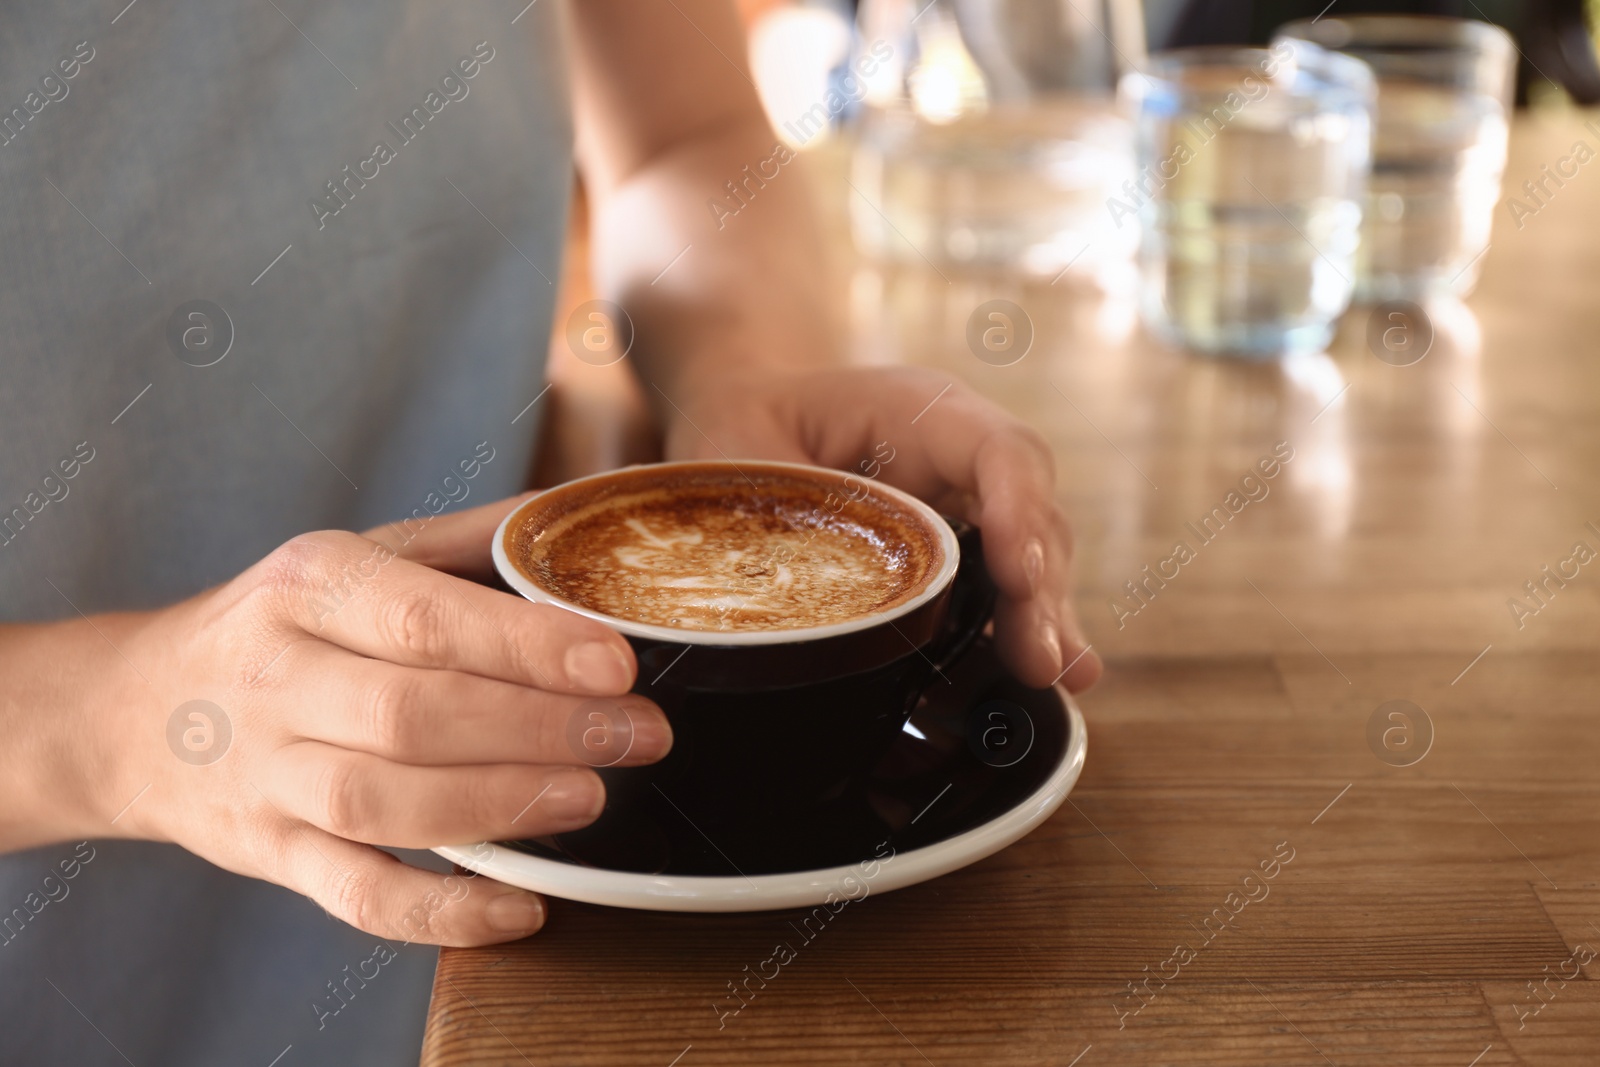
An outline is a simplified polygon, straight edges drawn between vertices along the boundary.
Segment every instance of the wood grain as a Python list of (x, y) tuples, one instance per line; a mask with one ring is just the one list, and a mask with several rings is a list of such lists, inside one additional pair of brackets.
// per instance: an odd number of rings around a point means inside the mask
[[(425, 1064), (699, 1065), (849, 1063), (925, 1065), (1590, 1065), (1600, 1062), (1600, 960), (1569, 981), (1539, 984), (1600, 937), (1600, 567), (1585, 570), (1519, 626), (1505, 602), (1600, 524), (1600, 308), (1593, 296), (1600, 273), (1600, 179), (1584, 174), (1519, 231), (1501, 210), (1481, 287), (1468, 306), (1430, 307), (1439, 337), (1421, 364), (1390, 368), (1365, 350), (1363, 312), (1353, 311), (1328, 355), (1264, 366), (1209, 362), (1159, 348), (1135, 329), (1128, 299), (992, 279), (858, 267), (849, 295), (859, 353), (939, 367), (969, 381), (1037, 426), (1057, 451), (1061, 495), (1077, 521), (1080, 611), (1110, 673), (1082, 702), (1091, 725), (1089, 762), (1069, 805), (1008, 851), (935, 882), (854, 903), (808, 942), (783, 914), (679, 917), (555, 902), (547, 930), (525, 943), (442, 954), (422, 1059)], [(1272, 486), (1121, 628), (1108, 603), (1279, 440), (1296, 452)], [(1036, 351), (1002, 369), (974, 360), (961, 339), (971, 309), (994, 296), (1018, 301), (1035, 321)], [(1432, 748), (1413, 766), (1390, 766), (1367, 745), (1367, 721), (1381, 702), (1415, 702), (1432, 722)], [(1520, 121), (1507, 180), (1511, 188), (1569, 149), (1585, 115)], [(1282, 841), (1295, 851), (1266, 896), (1207, 938), (1205, 918)], [(741, 1001), (728, 991), (786, 940), (797, 959)], [(806, 157), (826, 196), (841, 201), (838, 158)], [(1195, 955), (1170, 982), (1159, 977), (1179, 944)]]

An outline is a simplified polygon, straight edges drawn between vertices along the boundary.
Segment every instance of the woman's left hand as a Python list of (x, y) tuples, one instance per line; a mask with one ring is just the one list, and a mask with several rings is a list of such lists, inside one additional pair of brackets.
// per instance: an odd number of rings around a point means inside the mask
[(657, 395), (666, 425), (667, 459), (763, 459), (811, 463), (877, 478), (919, 496), (943, 512), (969, 520), (982, 528), (985, 561), (1001, 593), (995, 616), (996, 642), (1006, 663), (1025, 684), (1042, 687), (1062, 680), (1072, 692), (1086, 689), (1099, 678), (1103, 665), (1088, 647), (1071, 602), (1071, 531), (1054, 498), (1054, 460), (1040, 435), (968, 387), (938, 373), (920, 368), (831, 367), (790, 372), (764, 370), (718, 371), (677, 387), (682, 396)]

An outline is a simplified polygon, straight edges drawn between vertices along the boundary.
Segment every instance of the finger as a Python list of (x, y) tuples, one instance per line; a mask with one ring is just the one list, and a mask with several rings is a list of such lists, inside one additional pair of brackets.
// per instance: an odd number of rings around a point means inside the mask
[(588, 768), (494, 764), (465, 767), (414, 767), (311, 740), (285, 746), (274, 753), (258, 787), (285, 814), (349, 840), (400, 848), (427, 848), (463, 841), (531, 837), (574, 830), (592, 823), (604, 806), (605, 790), (598, 776)]
[(465, 578), (482, 581), (495, 575), (489, 547), (494, 533), (507, 514), (537, 494), (529, 492), (469, 509), (437, 515), (415, 516), (366, 531), (362, 536), (389, 546), (402, 558)]
[(985, 562), (1002, 595), (997, 610), (996, 638), (1003, 655), (1025, 681), (1038, 686), (1060, 679), (1076, 690), (1090, 685), (1100, 672), (1099, 658), (1089, 649), (1071, 602), (1071, 532), (1054, 502), (1054, 460), (1044, 440), (991, 403), (963, 389), (954, 389), (917, 421), (923, 453), (937, 478), (955, 492), (975, 498), (975, 519), (982, 530)]
[(1063, 602), (1058, 620), (1062, 639), (1062, 673), (1058, 680), (1072, 693), (1082, 692), (1097, 683), (1104, 673), (1104, 664), (1099, 654), (1085, 638), (1076, 611), (1070, 602)]
[(394, 556), (386, 547), (356, 535), (337, 531), (311, 534), (295, 539), (276, 553), (267, 585), (277, 593), (291, 620), (307, 632), (362, 655), (406, 666), (452, 669), (538, 688), (601, 695), (625, 693), (633, 684), (637, 663), (625, 639), (602, 624), (554, 606), (532, 603)]
[(1024, 603), (1002, 598), (1001, 605), (1026, 603), (1033, 608), (1037, 621), (1029, 632), (1036, 632), (1041, 646), (1048, 650), (1059, 640), (1061, 652), (1061, 681), (1074, 693), (1090, 687), (1101, 675), (1103, 664), (1088, 642), (1073, 602), (1071, 535), (1065, 520), (1057, 510), (1053, 515), (1053, 540), (1048, 538), (1046, 558), (1055, 562), (1045, 571), (1038, 594)]
[(1037, 688), (1059, 683), (1075, 694), (1092, 686), (1102, 674), (1102, 664), (1096, 653), (1079, 638), (1075, 642), (1062, 637), (1068, 630), (1067, 620), (1051, 612), (1048, 601), (1041, 597), (1023, 601), (1002, 599), (997, 605), (994, 620), (995, 642), (1002, 659), (1015, 676), (1025, 684)]
[(983, 526), (986, 563), (1002, 593), (1017, 600), (1035, 595), (1052, 568), (1054, 509), (1054, 460), (1042, 438), (990, 401), (942, 376), (917, 369), (862, 373), (858, 391), (873, 398), (873, 405), (865, 410), (840, 403), (837, 376), (811, 380), (804, 402), (807, 417), (804, 432), (817, 439), (818, 452), (826, 462), (857, 455), (867, 446), (892, 449), (892, 458), (880, 463), (883, 480), (928, 499), (958, 499), (965, 495), (976, 500), (975, 519)]
[[(548, 914), (544, 900), (537, 895), (478, 876), (444, 875), (412, 867), (376, 848), (347, 841), (312, 827), (300, 827), (289, 837), (282, 856), (271, 875), (274, 880), (315, 901), (336, 918), (397, 945), (410, 942), (465, 947), (493, 944), (528, 936), (542, 927)], [(380, 956), (366, 967), (389, 962)]]
[(1081, 692), (1095, 684), (1103, 673), (1103, 661), (1087, 639), (1072, 596), (1071, 566), (1070, 552), (1062, 554), (1068, 565), (1062, 568), (1059, 582), (1052, 585), (1050, 594), (1036, 599), (1041, 611), (1046, 611), (1054, 604), (1062, 645), (1063, 676), (1060, 680), (1073, 693)]
[(303, 737), (413, 765), (451, 765), (481, 763), (527, 763), (637, 766), (657, 761), (671, 749), (672, 733), (665, 716), (649, 699), (635, 695), (596, 697), (554, 693), (455, 671), (411, 668), (359, 657), (327, 644), (310, 642), (295, 650), (290, 672), (313, 698), (292, 700), (286, 724)]

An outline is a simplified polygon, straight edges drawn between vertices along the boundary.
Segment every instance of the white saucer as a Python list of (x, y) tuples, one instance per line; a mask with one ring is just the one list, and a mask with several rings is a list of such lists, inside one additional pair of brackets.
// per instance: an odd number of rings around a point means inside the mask
[(1025, 836), (1058, 808), (1077, 781), (1085, 760), (1087, 744), (1084, 718), (1064, 688), (1057, 688), (1061, 711), (1067, 720), (1067, 739), (1056, 766), (1035, 790), (999, 815), (967, 831), (933, 843), (853, 865), (743, 876), (674, 876), (605, 869), (539, 856), (495, 843), (438, 847), (432, 851), (466, 868), (507, 884), (570, 900), (618, 907), (675, 912), (745, 912), (812, 906), (897, 889), (930, 880), (990, 856)]

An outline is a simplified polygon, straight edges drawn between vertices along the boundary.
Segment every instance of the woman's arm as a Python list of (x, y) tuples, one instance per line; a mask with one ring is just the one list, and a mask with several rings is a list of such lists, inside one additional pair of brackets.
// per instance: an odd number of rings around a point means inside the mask
[[(986, 562), (1003, 592), (995, 620), (1000, 649), (1021, 679), (1038, 686), (1061, 680), (1076, 690), (1093, 683), (1101, 667), (1087, 647), (1071, 604), (1071, 534), (1054, 498), (1054, 459), (1038, 434), (949, 377), (913, 368), (842, 368), (832, 289), (810, 190), (769, 128), (747, 70), (743, 33), (728, 0), (583, 0), (572, 6), (579, 158), (593, 202), (592, 255), (599, 289), (627, 311), (636, 329), (631, 357), (665, 429), (668, 457), (754, 456), (806, 461), (848, 469), (890, 448), (898, 458), (881, 469), (881, 477), (983, 525)], [(726, 199), (730, 182), (740, 201)]]

